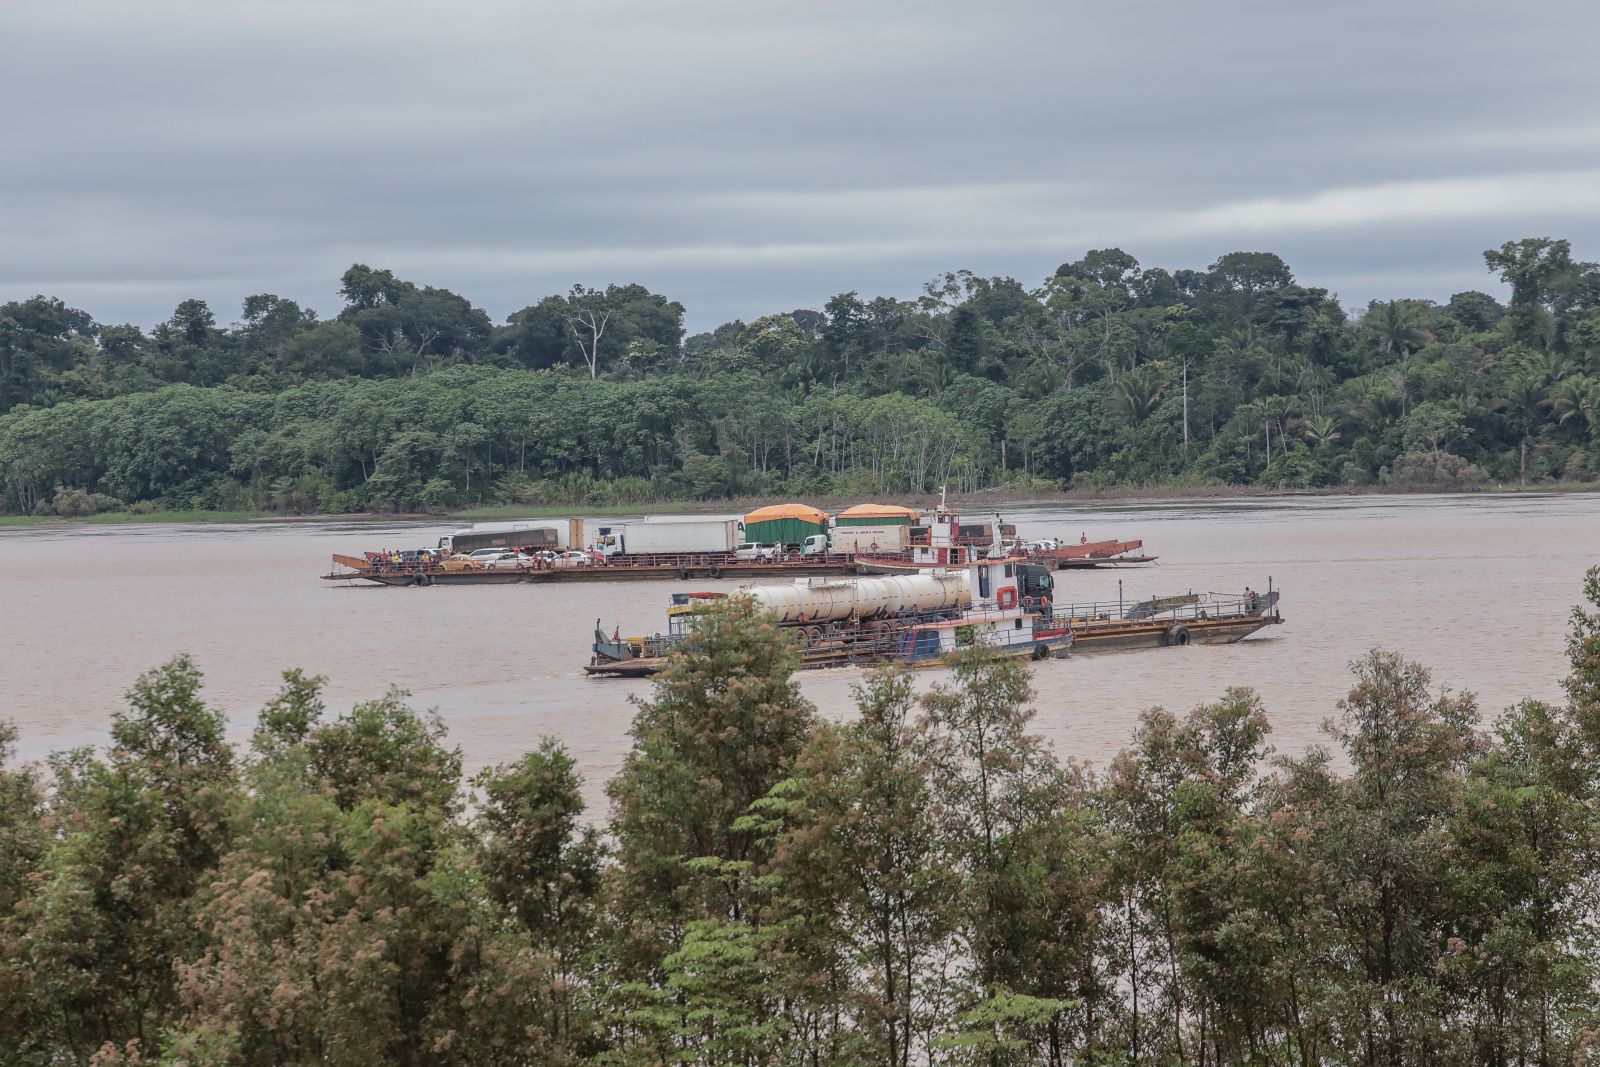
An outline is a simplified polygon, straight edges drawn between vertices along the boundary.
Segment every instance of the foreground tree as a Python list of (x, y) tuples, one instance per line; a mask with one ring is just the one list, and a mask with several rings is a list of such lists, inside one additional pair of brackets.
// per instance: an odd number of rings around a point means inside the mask
[(29, 892), (29, 877), (44, 854), (48, 841), (44, 822), (44, 795), (35, 770), (28, 766), (13, 769), (10, 765), (18, 732), (11, 723), (0, 722), (0, 928)]
[(1349, 778), (1337, 778), (1327, 762), (1314, 755), (1293, 770), (1299, 780), (1297, 813), (1320, 858), (1333, 927), (1330, 961), (1341, 969), (1333, 981), (1340, 994), (1331, 1008), (1329, 1041), (1338, 1057), (1417, 1063), (1460, 1039), (1445, 1025), (1451, 1001), (1438, 979), (1445, 949), (1442, 936), (1454, 911), (1451, 901), (1452, 874), (1461, 860), (1447, 818), (1461, 796), (1472, 761), (1482, 750), (1483, 740), (1477, 732), (1478, 708), (1471, 696), (1432, 695), (1428, 671), (1391, 653), (1373, 652), (1353, 666), (1358, 682), (1327, 729), (1342, 747), (1353, 771)]
[[(771, 842), (759, 821), (746, 818), (751, 808), (788, 775), (815, 723), (815, 713), (791, 677), (799, 658), (792, 640), (740, 598), (707, 609), (697, 622), (693, 636), (660, 676), (652, 700), (641, 704), (633, 726), (634, 749), (610, 786), (618, 862), (609, 888), (618, 965), (633, 981), (618, 988), (631, 1015), (616, 1038), (643, 1058), (685, 1055), (696, 1049), (710, 1058), (764, 1056), (791, 1038), (778, 984), (763, 980), (776, 933), (762, 924), (770, 893), (760, 876), (772, 856)], [(730, 995), (716, 1012), (688, 1012), (695, 995), (716, 996)]]
[(942, 861), (960, 878), (955, 904), (963, 914), (958, 961), (951, 964), (960, 978), (951, 992), (956, 1025), (935, 1041), (988, 1064), (1036, 1061), (1062, 1063), (1066, 1054), (1062, 1040), (1062, 1016), (1069, 1004), (1065, 995), (1081, 975), (1054, 971), (1060, 955), (1039, 949), (1051, 926), (1052, 908), (1040, 879), (1072, 860), (1041, 847), (1068, 795), (1060, 769), (1028, 727), (1033, 715), (1027, 670), (1017, 660), (973, 647), (957, 655), (951, 685), (935, 687), (924, 699), (931, 786), (941, 818)]
[(186, 656), (140, 677), (128, 695), (129, 707), (114, 716), (111, 747), (104, 759), (85, 749), (55, 759), (51, 817), (61, 831), (38, 866), (35, 885), (6, 925), (0, 958), (11, 994), (4, 1005), (5, 1044), (23, 1061), (48, 1062), (57, 1051), (85, 1058), (105, 1043), (141, 1042), (148, 1048), (176, 1014), (176, 961), (198, 951), (204, 940), (194, 925), (195, 899), (232, 835), (226, 814), (238, 791), (232, 754), (223, 738), (224, 718), (200, 700), (200, 673)]
[[(320, 722), (319, 680), (290, 675), (282, 695), (265, 711), (256, 735), (249, 790), (236, 812), (237, 844), (222, 860), (198, 917), (207, 948), (179, 969), (186, 1013), (168, 1039), (169, 1056), (189, 1062), (262, 1064), (403, 1064), (448, 1061), (477, 1064), (562, 1063), (572, 1058), (566, 991), (547, 950), (475, 870), (472, 843), (458, 825), (460, 754), (443, 747), (441, 726), (403, 705), (400, 693), (361, 705), (336, 720)], [(490, 774), (500, 829), (508, 828), (509, 774)], [(513, 843), (496, 838), (491, 869), (503, 870)]]
[(944, 1005), (947, 940), (956, 918), (948, 907), (958, 883), (942, 859), (940, 830), (934, 818), (928, 759), (911, 716), (916, 700), (911, 680), (902, 671), (875, 671), (855, 692), (860, 721), (844, 727), (821, 723), (797, 761), (792, 789), (783, 791), (787, 817), (773, 868), (781, 883), (781, 906), (805, 920), (802, 939), (812, 974), (823, 976), (824, 991), (840, 992), (828, 979), (842, 972), (846, 991), (835, 1000), (863, 1060), (905, 1067), (917, 1061)]
[(563, 1047), (576, 1051), (593, 1045), (598, 991), (586, 982), (596, 948), (597, 904), (602, 854), (597, 831), (578, 822), (584, 809), (574, 760), (557, 742), (549, 739), (518, 761), (487, 769), (475, 781), (484, 799), (476, 824), (482, 837), (481, 860), (487, 892), (538, 956), (545, 973), (539, 983), (549, 989), (548, 1016), (531, 1020)]

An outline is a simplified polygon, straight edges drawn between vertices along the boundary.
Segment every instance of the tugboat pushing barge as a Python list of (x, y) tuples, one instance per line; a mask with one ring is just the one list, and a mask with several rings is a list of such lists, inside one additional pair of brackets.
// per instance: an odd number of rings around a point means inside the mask
[[(960, 648), (979, 645), (1013, 656), (1041, 659), (1082, 651), (1236, 642), (1264, 627), (1282, 622), (1276, 591), (1240, 596), (1192, 593), (1130, 604), (1055, 605), (1052, 566), (1007, 554), (964, 534), (958, 518), (941, 503), (925, 528), (916, 530), (910, 560), (885, 561), (877, 576), (852, 578), (798, 577), (792, 583), (750, 586), (736, 593), (797, 637), (802, 669), (894, 663), (916, 666), (939, 664)], [(597, 621), (591, 661), (583, 669), (592, 676), (649, 676), (661, 670), (668, 656), (692, 634), (697, 617), (726, 593), (674, 593), (668, 612), (668, 633), (623, 638), (618, 627), (608, 636)]]

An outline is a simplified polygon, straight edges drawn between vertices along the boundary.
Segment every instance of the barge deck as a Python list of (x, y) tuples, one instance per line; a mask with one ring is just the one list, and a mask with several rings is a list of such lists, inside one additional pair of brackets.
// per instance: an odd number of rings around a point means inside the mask
[(389, 586), (410, 586), (588, 582), (609, 581), (721, 579), (742, 580), (762, 578), (821, 577), (858, 574), (854, 555), (833, 555), (786, 561), (749, 561), (708, 558), (704, 556), (646, 556), (628, 560), (537, 568), (455, 569), (436, 564), (417, 566), (374, 566), (360, 558), (335, 555), (334, 562), (339, 567), (320, 577), (327, 582), (366, 582)]
[[(1066, 605), (1039, 617), (1035, 624), (1037, 640), (1002, 652), (1039, 659), (1086, 653), (1235, 643), (1284, 620), (1279, 609), (1279, 591), (1270, 590), (1241, 596), (1215, 593), (1189, 594), (1130, 603)], [(924, 654), (917, 635), (927, 631), (967, 625), (982, 613), (968, 612), (959, 619), (913, 614), (880, 619), (861, 629), (785, 626), (800, 645), (802, 669), (869, 666), (894, 661), (912, 667), (939, 666), (947, 661), (944, 649), (929, 647)], [(607, 636), (597, 624), (592, 659), (582, 670), (591, 677), (647, 677), (658, 673), (687, 636), (687, 630), (636, 637)], [(722, 594), (688, 594), (711, 597)]]

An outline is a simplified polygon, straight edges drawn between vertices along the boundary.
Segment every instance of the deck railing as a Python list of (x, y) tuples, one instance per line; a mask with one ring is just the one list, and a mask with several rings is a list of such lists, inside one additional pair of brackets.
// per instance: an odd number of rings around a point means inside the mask
[[(1041, 630), (1046, 634), (1092, 631), (1103, 626), (1157, 622), (1165, 624), (1201, 621), (1258, 618), (1275, 610), (1280, 594), (1275, 590), (1249, 596), (1212, 592), (1146, 600), (1053, 605)], [(883, 628), (866, 627), (844, 631), (830, 630), (827, 622), (783, 627), (802, 641), (809, 657), (831, 656), (843, 662), (859, 659), (879, 658), (890, 653), (909, 658), (915, 653), (916, 631), (921, 627), (955, 621), (976, 623), (1014, 613), (1016, 609), (979, 608), (966, 610), (916, 611), (882, 617)], [(692, 634), (696, 612), (671, 616), (668, 633), (629, 638), (644, 656), (662, 656), (677, 648)]]
[(1275, 590), (1247, 597), (1242, 594), (1205, 593), (1174, 597), (1087, 603), (1051, 604), (1051, 615), (1056, 625), (1082, 625), (1100, 622), (1136, 622), (1154, 619), (1177, 621), (1196, 621), (1210, 619), (1245, 618), (1266, 614), (1278, 604), (1279, 593)]

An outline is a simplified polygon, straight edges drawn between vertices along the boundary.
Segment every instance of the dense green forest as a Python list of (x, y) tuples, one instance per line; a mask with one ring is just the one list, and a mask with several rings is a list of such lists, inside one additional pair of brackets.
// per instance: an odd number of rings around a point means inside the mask
[(188, 300), (154, 330), (108, 325), (46, 296), (0, 306), (0, 506), (8, 512), (75, 515), (113, 508), (326, 511), (439, 509), (486, 502), (596, 504), (735, 497), (922, 493), (944, 483), (964, 492), (1006, 486), (1026, 491), (1182, 484), (1441, 487), (1594, 479), (1600, 454), (1595, 435), (1600, 377), (1600, 266), (1574, 260), (1566, 240), (1525, 239), (1485, 253), (1486, 267), (1510, 288), (1506, 306), (1481, 291), (1459, 292), (1445, 304), (1400, 297), (1349, 315), (1326, 290), (1300, 285), (1279, 256), (1259, 251), (1224, 254), (1207, 271), (1146, 269), (1120, 249), (1090, 251), (1033, 289), (1009, 278), (946, 273), (913, 300), (838, 294), (817, 310), (795, 310), (684, 337), (682, 306), (637, 284), (575, 289), (517, 311), (499, 326), (462, 296), (357, 264), (342, 277), (343, 310), (329, 320), (274, 294), (248, 297), (236, 324), (222, 328), (204, 301)]
[(393, 694), (330, 717), (314, 680), (291, 671), (242, 752), (229, 747), (192, 664), (182, 658), (138, 681), (105, 749), (58, 754), (48, 769), (0, 768), (0, 1064), (334, 1067), (552, 1065), (1283, 1065), (1585, 1065), (1600, 1027), (1600, 567), (1572, 624), (1566, 704), (1522, 702), (1484, 729), (1474, 699), (1433, 689), (1426, 670), (1393, 654), (1371, 652), (1326, 730), (1334, 749), (1272, 759), (1263, 706), (1245, 689), (1182, 716), (1149, 710), (1125, 750), (1103, 770), (1061, 763), (1031, 733), (1027, 668), (975, 651), (919, 700), (902, 672), (867, 674), (849, 723), (821, 719), (792, 682), (793, 645), (742, 601), (717, 610), (639, 708), (604, 830), (585, 823), (573, 759), (554, 742), (467, 780), (439, 722)]

